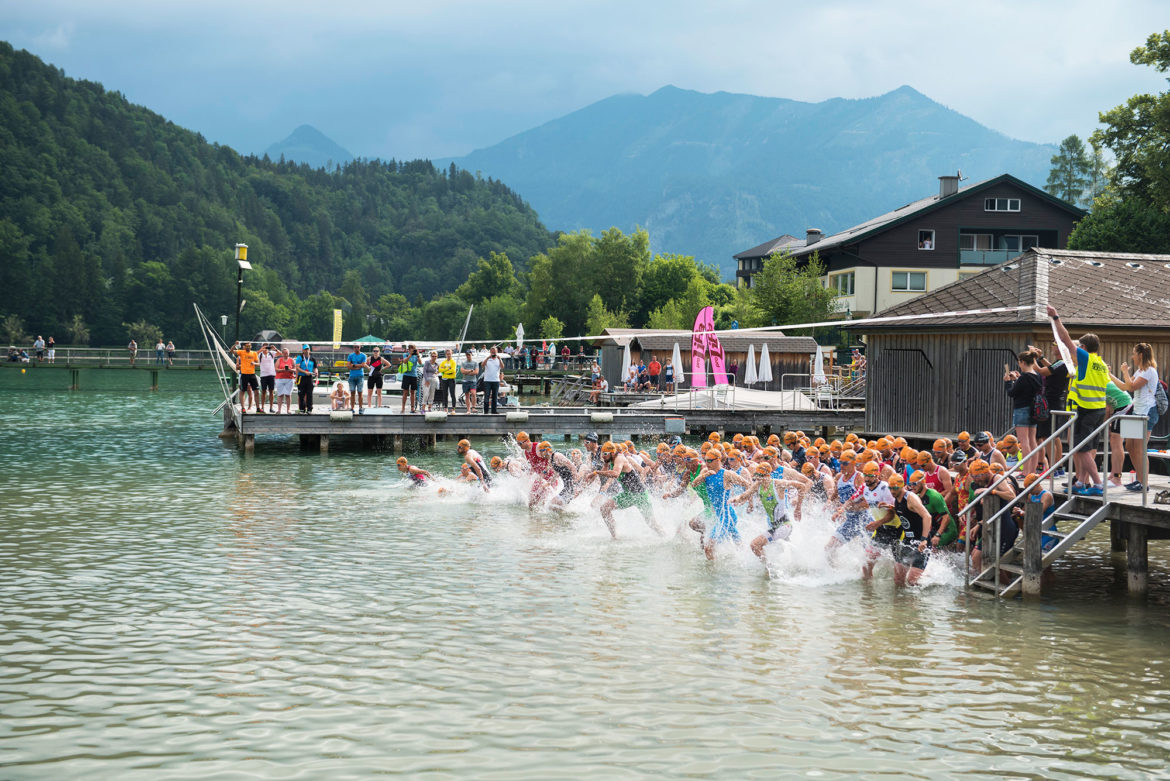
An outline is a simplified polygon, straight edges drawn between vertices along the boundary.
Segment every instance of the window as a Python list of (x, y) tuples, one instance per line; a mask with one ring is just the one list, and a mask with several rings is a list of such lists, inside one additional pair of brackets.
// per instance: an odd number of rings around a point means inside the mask
[(892, 290), (902, 292), (924, 292), (926, 289), (926, 272), (902, 271), (892, 271)]
[(1016, 198), (985, 198), (985, 211), (994, 212), (1020, 212), (1020, 199)]
[(855, 272), (847, 272), (831, 275), (829, 278), (829, 288), (834, 289), (840, 296), (850, 296), (854, 295), (855, 289)]
[(1013, 251), (1023, 251), (1029, 249), (1038, 245), (1038, 236), (1034, 235), (1017, 235), (1007, 234), (999, 237), (999, 249)]
[(987, 251), (992, 249), (993, 238), (992, 234), (969, 234), (961, 233), (959, 237), (959, 249), (962, 251)]
[(935, 230), (918, 230), (918, 246), (919, 250), (933, 250), (935, 246)]

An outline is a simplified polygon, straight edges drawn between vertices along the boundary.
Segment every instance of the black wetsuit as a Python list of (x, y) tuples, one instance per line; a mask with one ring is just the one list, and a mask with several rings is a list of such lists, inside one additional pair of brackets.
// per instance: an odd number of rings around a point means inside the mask
[(568, 467), (553, 461), (552, 468), (562, 482), (562, 488), (559, 493), (559, 497), (566, 502), (572, 499), (575, 495), (576, 483), (576, 476), (572, 469)]
[(895, 548), (895, 560), (909, 568), (916, 569), (924, 569), (927, 562), (927, 553), (918, 551), (918, 545), (928, 530), (923, 528), (923, 521), (920, 515), (909, 508), (907, 491), (903, 491), (902, 497), (895, 500), (894, 512), (901, 523), (901, 535), (898, 544)]

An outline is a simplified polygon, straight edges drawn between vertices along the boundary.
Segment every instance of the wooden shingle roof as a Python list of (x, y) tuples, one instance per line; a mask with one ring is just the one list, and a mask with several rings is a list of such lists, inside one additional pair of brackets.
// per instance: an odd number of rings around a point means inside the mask
[(1012, 260), (877, 313), (875, 317), (928, 314), (938, 312), (1021, 306), (1028, 308), (1018, 311), (919, 319), (900, 323), (842, 326), (864, 332), (934, 328), (1005, 327), (1048, 323), (1046, 305), (1055, 306), (1066, 325), (1077, 328), (1108, 327), (1139, 327), (1145, 329), (1170, 329), (1170, 255), (1097, 252), (1035, 248)]

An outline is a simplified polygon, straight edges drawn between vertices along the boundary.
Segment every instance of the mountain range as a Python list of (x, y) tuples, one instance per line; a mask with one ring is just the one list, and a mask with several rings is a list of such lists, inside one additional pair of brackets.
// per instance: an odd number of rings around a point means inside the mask
[(307, 164), (314, 168), (338, 165), (342, 165), (354, 159), (354, 155), (311, 125), (306, 124), (298, 127), (286, 138), (269, 146), (265, 152), (271, 160), (277, 161), (283, 158), (288, 161)]
[(467, 155), (441, 161), (505, 181), (534, 207), (545, 225), (561, 230), (645, 227), (655, 252), (685, 253), (719, 266), (725, 278), (733, 277), (734, 254), (787, 232), (801, 237), (809, 226), (831, 233), (938, 191), (937, 176), (959, 172), (975, 181), (1007, 172), (1042, 187), (1056, 146), (1014, 140), (936, 102), (908, 86), (867, 99), (832, 99), (815, 103), (722, 92), (710, 94), (666, 86), (648, 95), (616, 95)]

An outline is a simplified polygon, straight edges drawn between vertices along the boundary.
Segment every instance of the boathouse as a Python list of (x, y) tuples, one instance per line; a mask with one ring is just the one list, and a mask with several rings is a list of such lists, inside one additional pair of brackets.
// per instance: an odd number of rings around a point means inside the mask
[[(1149, 342), (1163, 373), (1170, 365), (1170, 255), (1110, 253), (1034, 248), (1009, 261), (878, 313), (878, 317), (1023, 306), (1025, 310), (844, 327), (862, 337), (867, 344), (866, 431), (931, 436), (986, 429), (1001, 434), (1010, 428), (1010, 403), (1002, 382), (1005, 364), (1016, 369), (1015, 355), (1032, 344), (1051, 354), (1053, 336), (1045, 307), (1054, 305), (1074, 340), (1082, 333), (1095, 332), (1101, 339), (1101, 356), (1116, 374), (1137, 342)], [(1154, 436), (1164, 436), (1170, 428), (1170, 415), (1155, 428)]]
[[(768, 385), (767, 390), (789, 389), (808, 386), (811, 362), (817, 350), (817, 343), (813, 338), (805, 336), (786, 336), (779, 332), (748, 332), (741, 335), (733, 333), (718, 334), (728, 365), (737, 364), (736, 385), (744, 385), (749, 347), (753, 347), (755, 364), (758, 368), (761, 349), (767, 344), (773, 379)], [(682, 330), (674, 331), (661, 331), (646, 329), (611, 328), (604, 331), (606, 338), (597, 341), (603, 374), (612, 385), (620, 384), (624, 347), (629, 344), (632, 359), (649, 362), (654, 355), (663, 364), (672, 354), (675, 344), (679, 346), (684, 371), (689, 381), (679, 387), (689, 387), (691, 332)], [(762, 383), (754, 387), (765, 389)]]

